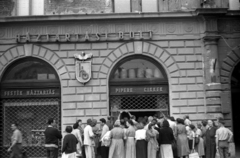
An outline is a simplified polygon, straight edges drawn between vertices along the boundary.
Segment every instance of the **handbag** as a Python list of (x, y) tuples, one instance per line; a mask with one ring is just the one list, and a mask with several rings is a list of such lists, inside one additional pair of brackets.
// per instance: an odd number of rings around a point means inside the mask
[(193, 145), (192, 143), (193, 148), (192, 146), (193, 149), (191, 153), (189, 154), (189, 158), (200, 158), (198, 153), (194, 150), (195, 139), (193, 139)]
[(195, 137), (195, 145), (199, 144), (200, 140), (199, 136)]
[(199, 154), (194, 150), (193, 151), (190, 155), (189, 153), (189, 158), (199, 158)]
[(76, 158), (76, 153), (75, 152), (70, 154), (63, 153), (61, 158)]

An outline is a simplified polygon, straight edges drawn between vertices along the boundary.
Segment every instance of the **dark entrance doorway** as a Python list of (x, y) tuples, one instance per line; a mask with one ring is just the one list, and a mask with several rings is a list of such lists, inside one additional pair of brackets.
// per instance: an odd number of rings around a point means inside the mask
[(5, 158), (5, 157), (9, 157), (9, 153), (6, 151), (11, 143), (11, 139), (12, 131), (10, 127), (12, 123), (18, 123), (21, 132), (23, 137), (22, 145), (24, 149), (29, 157), (46, 157), (44, 145), (45, 141), (44, 133), (43, 133), (47, 125), (47, 119), (51, 117), (55, 119), (58, 124), (56, 128), (61, 129), (61, 95), (60, 82), (57, 74), (55, 70), (46, 62), (42, 60), (35, 58), (30, 57), (28, 58), (20, 59), (15, 62), (8, 67), (1, 78), (0, 87), (0, 114), (1, 118), (0, 123), (0, 155)]
[(234, 70), (232, 74), (231, 83), (232, 101), (232, 115), (233, 123), (234, 141), (237, 149), (238, 148), (240, 147), (240, 137), (239, 133), (240, 129), (239, 123), (240, 117), (240, 63), (237, 65), (236, 65)]

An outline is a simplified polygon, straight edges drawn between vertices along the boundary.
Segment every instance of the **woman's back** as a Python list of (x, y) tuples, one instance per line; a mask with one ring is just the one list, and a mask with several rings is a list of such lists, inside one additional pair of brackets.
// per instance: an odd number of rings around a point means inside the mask
[(185, 134), (186, 136), (187, 133), (185, 125), (179, 124), (178, 124), (176, 129), (177, 133), (177, 135)]
[(116, 127), (112, 129), (111, 132), (111, 138), (114, 139), (123, 139), (124, 137), (124, 130), (123, 129), (119, 127)]

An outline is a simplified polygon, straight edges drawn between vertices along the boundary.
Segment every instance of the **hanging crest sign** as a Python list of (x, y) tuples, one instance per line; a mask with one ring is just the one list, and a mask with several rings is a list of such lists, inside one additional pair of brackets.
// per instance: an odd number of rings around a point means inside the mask
[(93, 55), (90, 53), (91, 54), (86, 54), (83, 52), (79, 53), (81, 54), (74, 54), (74, 56), (76, 59), (75, 72), (76, 70), (76, 78), (79, 82), (84, 84), (90, 81), (91, 77), (91, 61), (87, 61), (87, 60), (92, 58)]

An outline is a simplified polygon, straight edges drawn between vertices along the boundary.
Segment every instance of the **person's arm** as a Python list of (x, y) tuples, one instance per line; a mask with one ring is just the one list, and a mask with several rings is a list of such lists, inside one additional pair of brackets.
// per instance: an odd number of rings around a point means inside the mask
[(92, 130), (92, 128), (89, 128), (88, 133), (89, 131), (89, 135), (91, 138), (95, 136)]
[(228, 128), (228, 132), (229, 136), (228, 142), (231, 142), (233, 135), (232, 130), (231, 132)]
[(62, 135), (61, 132), (56, 129), (56, 136), (58, 139), (62, 139)]
[(217, 151), (218, 149), (219, 139), (218, 134), (219, 136), (218, 131), (217, 129), (215, 137), (216, 147)]
[(18, 137), (18, 133), (17, 132), (13, 132), (13, 136), (12, 137), (13, 141), (11, 145), (8, 149), (9, 153), (10, 152), (12, 148), (17, 142)]
[(67, 146), (67, 137), (65, 136), (63, 140), (62, 152), (63, 154), (66, 150)]

